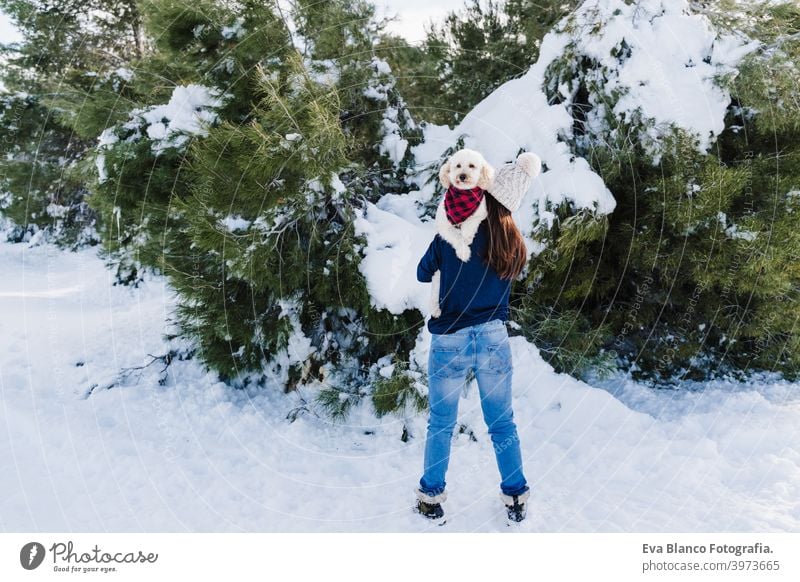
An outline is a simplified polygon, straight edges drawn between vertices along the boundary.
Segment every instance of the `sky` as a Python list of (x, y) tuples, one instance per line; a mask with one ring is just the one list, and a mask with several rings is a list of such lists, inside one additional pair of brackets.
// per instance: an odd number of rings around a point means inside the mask
[[(424, 38), (424, 27), (430, 20), (441, 21), (448, 11), (457, 9), (464, 5), (465, 0), (373, 0), (379, 16), (397, 15), (399, 19), (388, 27), (390, 31), (404, 37), (414, 44)], [(0, 11), (0, 43), (11, 42), (19, 38), (18, 34), (11, 25), (7, 17)]]
[(4, 13), (0, 12), (0, 43), (14, 42), (20, 38), (18, 33), (14, 27), (11, 24), (8, 18)]
[(465, 0), (374, 0), (377, 15), (390, 15), (395, 14), (399, 16), (399, 21), (389, 26), (389, 30), (404, 37), (414, 44), (424, 38), (424, 27), (431, 19), (439, 23), (448, 12), (459, 9), (465, 4)]

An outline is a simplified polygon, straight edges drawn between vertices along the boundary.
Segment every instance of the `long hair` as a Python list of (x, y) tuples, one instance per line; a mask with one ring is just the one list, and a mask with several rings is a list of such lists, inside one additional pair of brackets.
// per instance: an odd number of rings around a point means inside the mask
[(513, 219), (511, 212), (494, 198), (489, 192), (485, 192), (485, 197), (487, 201), (487, 209), (488, 243), (484, 263), (493, 268), (501, 279), (513, 280), (518, 276), (525, 266), (527, 261), (527, 251), (523, 237)]

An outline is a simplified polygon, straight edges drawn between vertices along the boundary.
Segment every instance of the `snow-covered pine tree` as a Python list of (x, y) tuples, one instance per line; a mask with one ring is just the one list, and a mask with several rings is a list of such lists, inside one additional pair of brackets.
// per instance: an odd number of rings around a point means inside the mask
[(279, 72), (282, 52), (286, 50), (290, 33), (281, 17), (267, 3), (246, 1), (231, 5), (213, 0), (184, 1), (166, 0), (146, 4), (143, 16), (145, 45), (152, 48), (136, 63), (136, 74), (131, 84), (142, 98), (121, 122), (108, 124), (99, 136), (95, 158), (98, 178), (92, 187), (91, 204), (103, 219), (102, 237), (105, 250), (117, 270), (119, 282), (132, 283), (140, 280), (142, 269), (159, 267), (170, 250), (170, 234), (174, 224), (170, 212), (173, 202), (188, 196), (191, 176), (186, 172), (186, 151), (192, 140), (207, 133), (209, 126), (224, 120), (241, 123), (246, 121), (252, 108), (254, 87), (252, 80), (254, 67), (263, 62)]
[[(561, 217), (542, 239), (553, 241), (534, 261), (520, 302), (523, 327), (561, 369), (572, 372), (583, 370), (597, 358), (617, 354), (618, 362), (638, 377), (662, 381), (678, 378), (700, 379), (728, 373), (740, 374), (755, 370), (777, 370), (792, 378), (797, 375), (800, 340), (797, 327), (799, 224), (798, 204), (800, 111), (794, 98), (800, 13), (793, 3), (729, 3), (740, 11), (725, 11), (725, 19), (734, 19), (729, 31), (746, 31), (754, 41), (744, 46), (718, 37), (705, 62), (735, 60), (747, 53), (734, 74), (719, 74), (717, 84), (729, 90), (731, 95), (715, 142), (698, 147), (707, 136), (685, 129), (696, 103), (672, 102), (668, 111), (679, 122), (665, 127), (631, 106), (629, 92), (618, 84), (618, 67), (605, 56), (589, 52), (573, 41), (550, 66), (548, 89), (551, 100), (569, 99), (574, 122), (572, 135), (565, 136), (573, 151), (588, 160), (613, 193), (618, 205), (607, 218), (558, 208)], [(563, 26), (577, 35), (602, 35), (611, 22), (608, 14), (597, 14), (591, 31), (588, 21), (567, 20)], [(623, 40), (611, 48), (611, 56), (621, 65), (643, 50)], [(655, 23), (660, 16), (643, 4), (635, 17)], [(686, 75), (700, 62), (685, 62)]]
[[(412, 313), (401, 317), (373, 307), (359, 268), (361, 240), (353, 230), (355, 208), (402, 184), (405, 174), (414, 166), (409, 147), (416, 127), (394, 86), (394, 78), (387, 64), (375, 55), (371, 6), (361, 2), (297, 2), (289, 13), (274, 3), (159, 2), (151, 4), (145, 15), (148, 36), (154, 38), (155, 51), (140, 63), (134, 81), (140, 94), (157, 94), (156, 104), (137, 106), (125, 121), (106, 129), (100, 137), (97, 160), (99, 179), (91, 200), (105, 218), (105, 244), (121, 258), (130, 258), (132, 281), (143, 266), (164, 272), (178, 292), (178, 317), (181, 333), (195, 341), (206, 364), (234, 383), (260, 382), (290, 390), (304, 383), (319, 386), (317, 401), (334, 417), (343, 417), (351, 405), (367, 394), (378, 362), (393, 353), (407, 353), (412, 346), (403, 331), (411, 326)], [(153, 79), (181, 79), (159, 87)]]
[[(415, 373), (409, 370), (407, 359), (413, 344), (405, 331), (415, 324), (411, 314), (393, 314), (385, 309), (376, 309), (367, 290), (362, 273), (357, 268), (362, 259), (361, 250), (367, 240), (353, 230), (354, 209), (376, 201), (388, 192), (401, 193), (409, 189), (408, 181), (418, 170), (411, 150), (421, 139), (421, 132), (398, 88), (398, 80), (389, 63), (389, 56), (381, 45), (386, 22), (376, 20), (373, 5), (361, 0), (321, 3), (313, 1), (298, 2), (297, 29), (314, 41), (301, 43), (300, 48), (311, 70), (334, 76), (340, 103), (340, 119), (343, 132), (350, 144), (348, 156), (351, 163), (338, 174), (345, 185), (348, 202), (339, 213), (347, 238), (341, 237), (348, 261), (335, 263), (338, 274), (349, 269), (355, 290), (352, 313), (358, 318), (356, 327), (368, 332), (369, 341), (359, 345), (346, 336), (352, 334), (353, 326), (344, 324), (332, 312), (326, 316), (335, 335), (345, 337), (336, 348), (346, 344), (349, 360), (335, 366), (339, 380), (320, 391), (317, 399), (333, 418), (343, 418), (361, 396), (371, 391), (372, 402), (378, 414), (394, 412), (403, 415), (425, 406), (425, 399), (419, 391)], [(339, 360), (338, 355), (323, 351), (313, 355), (315, 366), (326, 359)], [(320, 306), (311, 305), (315, 313)]]
[[(304, 35), (299, 47), (310, 70), (323, 78), (333, 76), (340, 98), (340, 116), (343, 129), (357, 149), (353, 154), (367, 170), (367, 175), (374, 184), (380, 183), (382, 189), (403, 187), (402, 182), (414, 166), (409, 146), (418, 142), (421, 137), (398, 87), (398, 81), (387, 59), (383, 58), (379, 45), (382, 38), (385, 22), (376, 19), (374, 5), (362, 0), (345, 0), (323, 3), (305, 0), (297, 3), (297, 30)], [(371, 189), (362, 193), (370, 200)]]
[(13, 225), (6, 233), (13, 240), (46, 239), (70, 247), (97, 243), (96, 216), (85, 200), (88, 178), (86, 164), (82, 163), (103, 125), (121, 116), (128, 99), (126, 82), (131, 74), (125, 65), (140, 52), (140, 21), (134, 0), (91, 0), (87, 2), (56, 0), (47, 3), (19, 0), (3, 1), (0, 7), (11, 19), (22, 35), (22, 42), (2, 48), (3, 65), (0, 75), (4, 92), (1, 96), (0, 121), (5, 137), (0, 147), (0, 188), (4, 195), (0, 211)]
[[(336, 287), (336, 274), (343, 276), (350, 299), (359, 289), (350, 272), (340, 273), (334, 263), (347, 259), (348, 247), (342, 242), (341, 218), (346, 202), (337, 172), (346, 164), (346, 140), (338, 121), (338, 94), (329, 87), (318, 85), (308, 74), (300, 56), (286, 56), (286, 78), (259, 69), (260, 97), (245, 124), (224, 122), (209, 131), (208, 137), (194, 144), (186, 174), (192, 185), (188, 195), (173, 201), (176, 228), (167, 239), (169, 250), (162, 255), (163, 268), (180, 295), (179, 319), (183, 331), (198, 341), (204, 361), (230, 379), (264, 367), (267, 361), (275, 367), (273, 378), (289, 389), (308, 374), (318, 375), (321, 362), (313, 370), (304, 365), (313, 347), (301, 329), (301, 318), (322, 337), (315, 337), (318, 344), (327, 344), (324, 317), (330, 308), (340, 305), (343, 299)], [(339, 315), (347, 318), (346, 307)]]
[(451, 125), (458, 122), (480, 101), (503, 83), (524, 73), (538, 59), (540, 40), (557, 22), (578, 4), (577, 0), (507, 0), (498, 2), (493, 0), (466, 0), (462, 9), (449, 12), (442, 23), (429, 26), (426, 31), (426, 37), (421, 46), (410, 46), (395, 39), (388, 38), (383, 42), (387, 60), (396, 68), (401, 79), (401, 90), (409, 103), (412, 113), (418, 114), (428, 122)]
[(38, 97), (23, 92), (0, 95), (0, 133), (9, 138), (0, 144), (0, 217), (6, 221), (4, 234), (7, 240), (17, 242), (28, 241), (34, 244), (38, 240), (48, 239), (68, 247), (99, 242), (94, 227), (95, 217), (84, 201), (85, 189), (82, 181), (75, 171), (75, 164), (80, 161), (87, 146), (71, 136), (70, 130), (57, 122)]

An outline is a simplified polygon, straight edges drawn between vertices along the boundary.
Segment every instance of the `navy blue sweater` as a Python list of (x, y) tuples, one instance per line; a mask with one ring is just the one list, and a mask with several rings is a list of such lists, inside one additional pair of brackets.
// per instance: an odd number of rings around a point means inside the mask
[(421, 282), (431, 282), (435, 271), (440, 269), (440, 303), (441, 315), (437, 318), (430, 318), (427, 325), (429, 331), (434, 334), (449, 334), (463, 328), (497, 319), (505, 321), (508, 317), (508, 307), (511, 284), (511, 280), (502, 280), (492, 268), (482, 263), (488, 244), (488, 224), (485, 218), (481, 223), (470, 246), (471, 251), (469, 261), (465, 262), (458, 258), (452, 246), (437, 233), (417, 267), (417, 279)]

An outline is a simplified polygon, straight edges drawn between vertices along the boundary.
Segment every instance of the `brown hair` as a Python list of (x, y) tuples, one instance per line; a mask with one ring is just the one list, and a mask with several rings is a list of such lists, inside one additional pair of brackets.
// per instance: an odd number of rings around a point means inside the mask
[(513, 280), (520, 274), (527, 262), (527, 249), (522, 234), (514, 222), (511, 212), (494, 198), (490, 193), (486, 192), (487, 209), (488, 243), (484, 263), (493, 268), (501, 279)]

